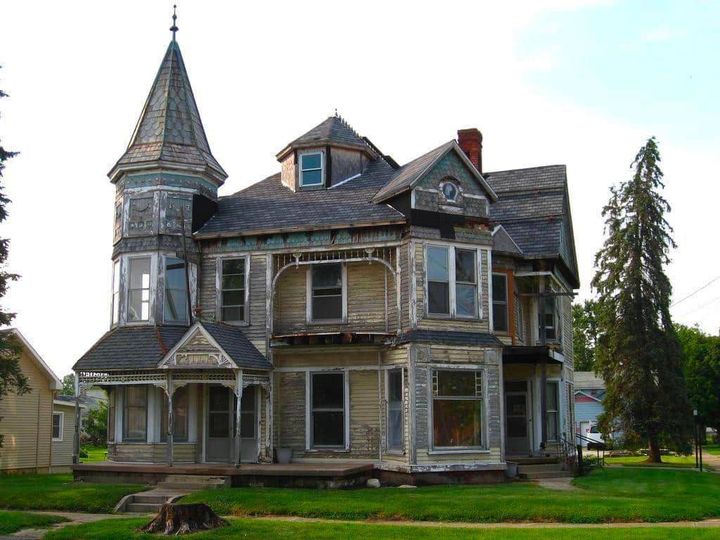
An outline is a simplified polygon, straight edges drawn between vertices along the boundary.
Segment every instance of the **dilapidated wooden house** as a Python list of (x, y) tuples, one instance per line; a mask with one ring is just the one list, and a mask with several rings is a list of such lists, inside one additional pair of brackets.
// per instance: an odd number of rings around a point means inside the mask
[[(164, 57), (128, 147), (108, 176), (116, 188), (111, 329), (74, 365), (79, 391), (97, 385), (109, 391), (109, 466), (131, 464), (199, 471), (250, 463), (257, 479), (279, 459), (297, 464), (365, 464), (388, 479), (402, 481), (501, 478), (510, 457), (554, 453), (573, 437), (573, 377), (570, 296), (579, 283), (564, 165), (494, 172), (482, 170), (482, 136), (477, 129), (462, 129), (454, 139), (401, 166), (336, 115), (281, 148), (272, 175), (230, 196), (217, 194), (227, 175), (211, 152), (177, 41), (172, 40)], [(286, 141), (267, 141), (278, 148)]]

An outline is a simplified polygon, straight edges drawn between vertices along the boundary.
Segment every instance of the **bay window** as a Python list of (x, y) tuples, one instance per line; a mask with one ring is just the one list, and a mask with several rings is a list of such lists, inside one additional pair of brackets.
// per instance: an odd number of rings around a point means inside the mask
[(150, 257), (129, 258), (128, 296), (127, 317), (128, 321), (145, 321), (149, 320), (150, 312), (150, 283), (151, 261)]
[(433, 374), (432, 401), (433, 429), (433, 447), (437, 449), (448, 448), (481, 448), (483, 444), (482, 430), (483, 422), (482, 372), (475, 370), (434, 370)]
[(388, 406), (387, 431), (387, 444), (388, 450), (395, 451), (402, 451), (403, 447), (403, 436), (404, 432), (403, 421), (403, 373), (402, 369), (393, 369), (387, 371), (387, 400)]
[(231, 322), (247, 322), (247, 279), (246, 274), (248, 265), (245, 257), (240, 258), (226, 259), (221, 260), (220, 275), (220, 317), (222, 321)]
[(320, 372), (311, 374), (311, 441), (312, 447), (345, 448), (345, 437), (345, 373), (332, 373)]
[(493, 329), (498, 332), (509, 332), (509, 326), (508, 293), (508, 284), (507, 275), (503, 273), (492, 273), (492, 294), (493, 316)]
[[(188, 413), (189, 393), (187, 385), (177, 389), (173, 396), (173, 442), (186, 442), (188, 439)], [(168, 408), (167, 397), (163, 391), (160, 397), (162, 402), (161, 421), (161, 441), (167, 441), (168, 429)]]
[(147, 438), (147, 386), (142, 385), (136, 386), (126, 386), (124, 390), (123, 431), (123, 440), (131, 442), (145, 442)]
[(185, 265), (185, 261), (179, 258), (165, 257), (165, 293), (164, 316), (165, 322), (174, 323), (188, 323), (188, 304), (187, 283)]
[(478, 303), (478, 278), (477, 249), (464, 249), (451, 246), (441, 246), (429, 245), (426, 250), (427, 282), (427, 310), (430, 315), (451, 316), (462, 318), (475, 318), (479, 316)]
[(343, 275), (343, 267), (341, 263), (319, 264), (311, 266), (310, 274), (310, 320), (315, 322), (322, 321), (340, 321), (344, 320), (343, 295), (344, 282)]

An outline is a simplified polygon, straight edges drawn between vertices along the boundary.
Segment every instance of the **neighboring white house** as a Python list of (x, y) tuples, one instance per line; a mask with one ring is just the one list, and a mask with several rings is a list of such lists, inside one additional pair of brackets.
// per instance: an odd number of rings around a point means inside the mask
[[(602, 401), (605, 394), (605, 385), (603, 380), (591, 371), (577, 371), (575, 374), (575, 409), (576, 433), (588, 438), (600, 441), (601, 437), (596, 428), (598, 416), (604, 411)], [(585, 447), (587, 441), (577, 441)]]

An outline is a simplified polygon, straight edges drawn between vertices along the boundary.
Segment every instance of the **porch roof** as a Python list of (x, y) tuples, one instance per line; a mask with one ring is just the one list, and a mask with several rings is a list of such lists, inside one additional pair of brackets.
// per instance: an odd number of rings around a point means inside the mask
[(558, 359), (558, 354), (550, 346), (506, 346), (503, 350), (503, 363), (524, 363), (533, 364), (541, 362), (544, 358), (548, 363), (562, 364), (561, 355)]

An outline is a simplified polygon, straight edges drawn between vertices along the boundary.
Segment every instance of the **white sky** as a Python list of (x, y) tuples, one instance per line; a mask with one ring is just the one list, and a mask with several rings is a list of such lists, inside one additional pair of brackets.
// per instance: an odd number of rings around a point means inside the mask
[[(611, 183), (629, 177), (628, 165), (643, 142), (651, 134), (659, 138), (678, 248), (669, 272), (679, 299), (720, 274), (712, 224), (720, 196), (718, 134), (687, 138), (694, 125), (684, 120), (629, 115), (621, 104), (624, 81), (610, 70), (592, 87), (602, 96), (592, 103), (555, 81), (573, 80), (563, 61), (593, 45), (591, 35), (563, 44), (564, 27), (576, 18), (625, 16), (609, 2), (377, 2), (245, 2), (180, 0), (178, 37), (213, 152), (230, 176), (220, 194), (228, 194), (279, 170), (273, 155), (287, 143), (329, 116), (335, 107), (360, 132), (402, 164), (452, 138), (458, 128), (477, 127), (484, 133), (484, 164), (486, 171), (561, 163), (567, 164), (582, 287), (580, 297), (588, 297), (593, 257), (603, 240), (600, 213)], [(2, 304), (19, 314), (15, 323), (60, 377), (69, 372), (73, 363), (109, 328), (113, 189), (105, 175), (125, 149), (169, 39), (171, 0), (37, 2), (0, 0), (0, 87), (12, 97), (0, 101), (0, 139), (7, 148), (23, 152), (7, 164), (4, 182), (12, 201), (9, 221), (0, 228), (0, 235), (11, 238), (10, 269), (22, 275)], [(716, 333), (720, 325), (720, 280), (673, 310), (678, 320)], [(674, 37), (666, 28), (640, 22), (616, 38), (651, 48)], [(643, 103), (653, 101), (653, 89), (628, 81)], [(672, 99), (682, 106), (693, 104), (680, 86)], [(656, 70), (681, 69), (656, 57)], [(603, 59), (605, 69), (624, 59), (619, 55)], [(715, 109), (698, 122), (718, 122)], [(708, 65), (717, 65), (712, 50), (704, 52)]]

